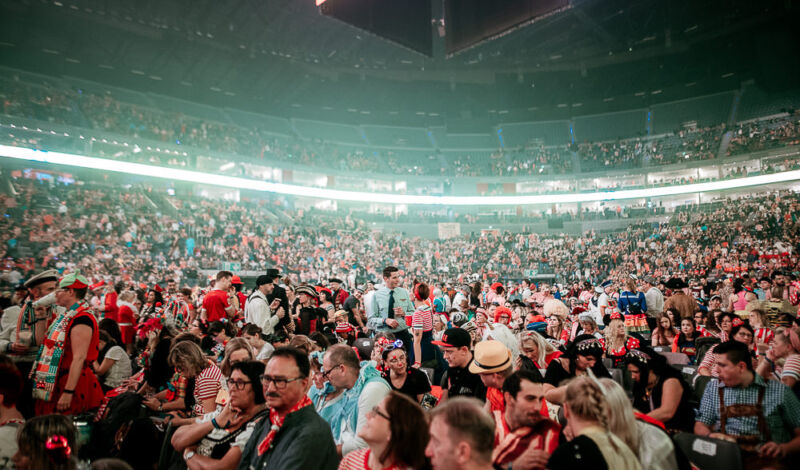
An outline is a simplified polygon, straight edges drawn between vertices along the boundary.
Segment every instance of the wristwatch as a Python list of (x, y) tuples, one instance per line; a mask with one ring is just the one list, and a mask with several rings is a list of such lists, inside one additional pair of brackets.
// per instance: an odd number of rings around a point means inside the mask
[(187, 461), (196, 455), (194, 451), (190, 450), (186, 450), (188, 451), (185, 451), (183, 457), (184, 461)]

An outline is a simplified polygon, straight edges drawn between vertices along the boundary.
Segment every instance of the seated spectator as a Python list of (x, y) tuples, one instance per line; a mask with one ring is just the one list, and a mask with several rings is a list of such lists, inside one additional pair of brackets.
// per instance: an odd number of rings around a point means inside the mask
[(95, 360), (92, 365), (95, 373), (99, 376), (103, 376), (102, 389), (106, 392), (119, 386), (132, 375), (132, 371), (131, 362), (125, 350), (113, 340), (109, 334), (100, 329), (98, 347), (103, 357), (102, 364)]
[(673, 430), (689, 432), (693, 425), (694, 413), (692, 407), (692, 390), (683, 378), (680, 372), (668, 364), (665, 357), (651, 350), (642, 348), (630, 351), (626, 357), (626, 362), (633, 381), (633, 405), (636, 409), (650, 417), (663, 423), (668, 430)]
[(673, 352), (686, 354), (689, 359), (689, 364), (695, 364), (697, 351), (695, 343), (700, 334), (697, 330), (693, 319), (688, 317), (681, 319), (681, 324), (680, 333), (675, 336), (671, 351)]
[(612, 314), (612, 320), (605, 329), (605, 337), (600, 339), (601, 344), (603, 345), (605, 357), (612, 360), (612, 367), (619, 367), (623, 362), (627, 352), (640, 346), (639, 340), (629, 335), (626, 330), (624, 321), (617, 315), (615, 319)]
[[(565, 325), (566, 313), (561, 314), (561, 311), (550, 313), (546, 318), (547, 325), (545, 333), (562, 347), (568, 342), (570, 330)], [(545, 310), (547, 310), (548, 303), (557, 302), (564, 306), (563, 302), (552, 300), (548, 300), (545, 305)], [(567, 309), (565, 305), (563, 309)]]
[(428, 468), (424, 452), (430, 438), (425, 414), (421, 407), (406, 395), (396, 392), (390, 392), (383, 400), (366, 414), (366, 420), (357, 436), (367, 443), (368, 448), (355, 450), (344, 457), (339, 466), (339, 470), (360, 470), (394, 468), (418, 470)]
[(316, 470), (336, 470), (339, 458), (332, 438), (330, 425), (318, 416), (306, 394), (309, 387), (309, 376), (310, 368), (307, 354), (290, 347), (281, 347), (276, 349), (266, 365), (265, 374), (261, 376), (266, 404), (269, 409), (268, 416), (257, 424), (243, 451), (239, 469), (253, 468), (274, 470), (291, 469)]
[(233, 338), (226, 344), (223, 359), (220, 365), (220, 370), (225, 377), (230, 377), (233, 365), (239, 362), (255, 360), (253, 349), (251, 345), (243, 338)]
[(745, 454), (745, 466), (752, 465), (761, 467), (777, 464), (778, 460), (788, 456), (795, 459), (800, 451), (800, 401), (785, 385), (775, 381), (766, 381), (753, 371), (751, 352), (743, 342), (732, 340), (715, 346), (716, 366), (719, 370), (719, 379), (712, 379), (706, 388), (701, 403), (694, 429), (695, 434), (737, 442)]
[[(216, 365), (204, 357), (199, 346), (193, 342), (183, 341), (175, 345), (170, 352), (169, 361), (177, 371), (190, 380), (194, 379), (194, 390), (192, 395), (186, 397), (187, 406), (192, 409), (194, 416), (201, 416), (214, 411), (216, 407), (216, 400), (224, 379), (222, 372)], [(173, 420), (173, 425), (191, 424), (192, 420), (178, 419)]]
[(652, 347), (664, 346), (668, 347), (672, 347), (674, 340), (677, 335), (676, 329), (672, 322), (671, 317), (663, 313), (660, 313), (657, 318), (657, 327), (652, 331), (651, 342)]
[(486, 397), (486, 388), (478, 375), (470, 372), (467, 367), (473, 361), (473, 355), (471, 350), (472, 338), (464, 328), (448, 328), (444, 333), (441, 340), (432, 343), (442, 348), (444, 357), (450, 367), (443, 376), (441, 381), (442, 393), (441, 401), (457, 396), (471, 396), (484, 401)]
[(487, 390), (485, 406), (499, 427), (501, 436), (505, 435), (504, 429), (501, 425), (505, 408), (505, 399), (502, 391), (504, 380), (513, 373), (512, 352), (500, 342), (495, 340), (489, 340), (476, 343), (473, 360), (467, 369), (472, 373), (478, 374)]
[(366, 447), (366, 443), (357, 434), (365, 423), (367, 412), (379, 403), (391, 391), (390, 387), (371, 363), (365, 361), (362, 365), (353, 349), (345, 345), (332, 345), (325, 353), (323, 360), (324, 375), (335, 390), (325, 398), (325, 402), (337, 400), (329, 405), (333, 407), (330, 423), (339, 454), (344, 455), (354, 450)]
[(18, 450), (13, 457), (13, 462), (16, 469), (23, 470), (71, 470), (77, 468), (77, 450), (76, 429), (70, 417), (63, 415), (53, 415), (35, 416), (27, 421), (20, 431), (17, 438)]
[[(730, 334), (731, 340), (745, 344), (751, 352), (751, 357), (753, 354), (752, 347), (753, 333), (752, 329), (746, 324), (741, 324), (730, 329)], [(714, 367), (715, 361), (716, 363), (714, 348), (711, 348), (705, 355), (702, 361), (698, 367), (698, 374), (708, 376), (718, 377), (718, 370)], [(726, 314), (723, 313), (722, 318), (722, 323), (726, 323), (727, 319)], [(737, 321), (741, 323), (741, 319)]]
[(0, 364), (0, 468), (10, 468), (12, 458), (17, 451), (17, 435), (19, 430), (25, 423), (24, 417), (17, 409), (17, 401), (23, 389), (23, 381), (19, 371), (9, 359), (7, 363)]
[(542, 405), (546, 388), (541, 376), (537, 371), (518, 370), (505, 379), (502, 387), (505, 404), (505, 410), (500, 421), (495, 420), (495, 449), (493, 453), (493, 462), (496, 467), (505, 468), (509, 466), (519, 468), (544, 467), (552, 453), (558, 446), (560, 426), (541, 414)]
[(590, 312), (586, 312), (579, 315), (578, 320), (580, 328), (578, 335), (589, 335), (593, 336), (598, 339), (603, 338), (603, 333), (599, 329), (596, 321)]
[(599, 340), (590, 335), (579, 335), (569, 347), (564, 355), (552, 361), (548, 367), (544, 378), (545, 382), (553, 388), (547, 392), (546, 398), (548, 402), (562, 404), (566, 390), (566, 385), (562, 385), (564, 381), (581, 375), (586, 375), (590, 369), (597, 378), (605, 377), (610, 378), (610, 374), (602, 362), (603, 348)]
[[(385, 367), (382, 376), (385, 381), (391, 386), (392, 390), (403, 394), (409, 397), (417, 403), (421, 403), (424, 396), (431, 391), (431, 385), (427, 375), (423, 372), (416, 368), (409, 366), (406, 352), (402, 346), (397, 347), (394, 342), (383, 347), (382, 358)], [(402, 344), (402, 340), (398, 340)]]
[(638, 419), (623, 388), (611, 379), (604, 378), (599, 380), (608, 403), (608, 419), (609, 431), (624, 441), (638, 458), (643, 469), (656, 470), (678, 470), (674, 444), (664, 429), (650, 422)]
[(430, 440), (425, 450), (425, 455), (430, 458), (432, 467), (437, 470), (491, 470), (494, 430), (494, 423), (479, 401), (469, 397), (455, 397), (434, 408), (430, 415)]
[(557, 350), (553, 344), (546, 340), (538, 333), (534, 331), (524, 331), (520, 333), (519, 346), (521, 354), (517, 359), (517, 368), (526, 367), (530, 369), (546, 369), (549, 365), (551, 361), (561, 356), (561, 351)]
[(761, 353), (765, 352), (771, 344), (774, 338), (774, 331), (769, 326), (769, 321), (766, 314), (763, 310), (755, 308), (751, 310), (748, 316), (750, 326), (754, 329), (754, 342), (756, 349)]
[(176, 451), (182, 453), (183, 459), (190, 468), (199, 468), (210, 467), (222, 469), (235, 469), (239, 464), (244, 449), (257, 423), (264, 419), (266, 414), (264, 393), (260, 377), (264, 373), (265, 367), (263, 363), (255, 361), (240, 361), (233, 364), (230, 377), (227, 382), (231, 400), (221, 410), (208, 413), (197, 419), (195, 423), (179, 427), (172, 436), (171, 443)]
[(597, 381), (588, 377), (577, 377), (566, 386), (564, 406), (564, 414), (567, 421), (565, 433), (572, 436), (571, 440), (560, 445), (553, 453), (548, 461), (547, 468), (558, 469), (591, 468), (596, 469), (621, 469), (640, 470), (642, 467), (637, 457), (627, 444), (609, 430), (609, 406), (602, 389)]
[(262, 330), (257, 325), (249, 324), (242, 329), (242, 336), (250, 345), (253, 349), (255, 354), (255, 359), (266, 363), (274, 349), (272, 345), (266, 341), (266, 338), (263, 334)]
[[(142, 404), (149, 409), (161, 413), (168, 413), (165, 419), (171, 419), (178, 415), (186, 415), (187, 407), (186, 393), (189, 380), (179, 372), (175, 372), (172, 377), (167, 383), (165, 389), (147, 399), (143, 400)], [(181, 333), (173, 339), (172, 345), (185, 341), (193, 342), (199, 346), (201, 340), (191, 333)]]
[[(794, 390), (800, 381), (800, 354), (797, 347), (800, 347), (800, 338), (796, 332), (791, 329), (787, 329), (776, 334), (771, 347), (761, 359), (756, 372), (766, 380), (778, 380)], [(779, 361), (783, 361), (783, 365), (779, 365)]]

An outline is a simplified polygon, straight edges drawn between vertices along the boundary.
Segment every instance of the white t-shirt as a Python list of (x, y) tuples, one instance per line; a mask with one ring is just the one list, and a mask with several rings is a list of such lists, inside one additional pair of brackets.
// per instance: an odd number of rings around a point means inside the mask
[(13, 468), (12, 458), (18, 449), (17, 442), (17, 434), (23, 425), (14, 423), (15, 424), (7, 424), (3, 426), (0, 426), (0, 468)]
[(115, 388), (119, 386), (132, 375), (132, 369), (130, 359), (124, 349), (116, 345), (108, 350), (105, 357), (114, 360), (114, 363), (105, 376), (104, 382), (107, 387)]
[(271, 356), (275, 349), (270, 343), (266, 342), (264, 344), (256, 356), (256, 360), (261, 361), (268, 360)]

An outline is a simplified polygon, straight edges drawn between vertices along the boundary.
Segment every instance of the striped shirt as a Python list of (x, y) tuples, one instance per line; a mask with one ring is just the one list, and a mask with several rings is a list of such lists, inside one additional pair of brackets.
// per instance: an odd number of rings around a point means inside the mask
[(787, 377), (800, 381), (800, 354), (791, 354), (786, 360), (783, 366), (780, 377), (782, 378)]
[(421, 330), (424, 332), (431, 331), (433, 328), (433, 315), (430, 306), (426, 305), (423, 305), (413, 313), (412, 320), (412, 325), (413, 329), (417, 330)]
[[(371, 450), (368, 448), (362, 448), (351, 452), (344, 456), (339, 465), (338, 470), (381, 470), (379, 469), (372, 469), (368, 463)], [(400, 467), (393, 465), (392, 466), (383, 468), (383, 470), (400, 470)]]
[(194, 410), (196, 415), (200, 416), (214, 410), (203, 410), (202, 401), (216, 398), (222, 386), (223, 375), (220, 369), (209, 361), (209, 365), (196, 377), (195, 382), (194, 397), (195, 401)]
[(756, 344), (763, 343), (767, 344), (771, 344), (774, 339), (774, 332), (770, 328), (760, 327), (755, 329), (754, 340)]
[[(764, 414), (769, 428), (772, 440), (777, 443), (785, 443), (792, 439), (794, 431), (800, 428), (800, 402), (791, 389), (781, 383), (774, 381), (766, 381), (755, 373), (753, 382), (748, 387), (727, 387), (716, 379), (712, 379), (706, 387), (700, 406), (700, 411), (696, 420), (716, 429), (720, 421), (719, 388), (724, 388), (724, 402), (726, 406), (737, 404), (744, 404), (755, 405), (758, 400), (759, 389), (766, 387), (763, 403)], [(745, 417), (729, 417), (726, 424), (726, 434), (736, 436), (759, 435), (758, 420), (755, 415)]]

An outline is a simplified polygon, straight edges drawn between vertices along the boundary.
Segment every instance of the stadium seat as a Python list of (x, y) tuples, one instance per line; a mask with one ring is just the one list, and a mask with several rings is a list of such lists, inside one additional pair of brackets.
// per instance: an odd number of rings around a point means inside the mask
[(713, 377), (710, 376), (696, 375), (692, 384), (691, 384), (693, 388), (695, 397), (698, 403), (702, 400), (703, 395), (708, 384)]
[(733, 470), (743, 470), (741, 453), (739, 447), (736, 443), (694, 435), (687, 433), (678, 433), (673, 438), (675, 443), (688, 458), (695, 467), (700, 470), (714, 470), (718, 469)]
[(670, 365), (688, 365), (690, 361), (687, 355), (683, 353), (671, 352), (662, 352), (661, 354), (666, 357), (667, 360)]

